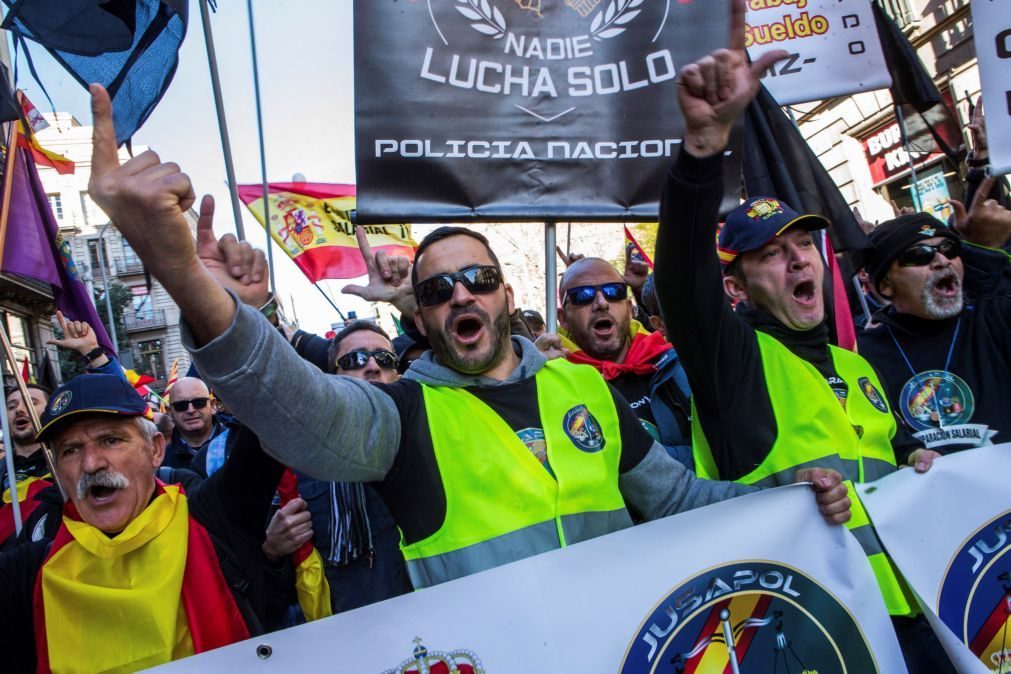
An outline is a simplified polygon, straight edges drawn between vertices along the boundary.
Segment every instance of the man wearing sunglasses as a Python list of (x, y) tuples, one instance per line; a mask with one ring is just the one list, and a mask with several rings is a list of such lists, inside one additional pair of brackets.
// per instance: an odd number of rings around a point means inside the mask
[[(998, 292), (980, 294), (972, 290), (988, 286), (996, 289), (1000, 283), (990, 283), (1008, 270), (1008, 256), (1002, 251), (984, 248), (971, 243), (926, 213), (914, 213), (881, 224), (869, 235), (874, 247), (866, 261), (866, 270), (882, 296), (892, 303), (874, 317), (880, 325), (859, 335), (860, 351), (882, 375), (891, 404), (925, 447), (943, 454), (1004, 441), (1011, 432), (1011, 302), (1011, 298)], [(997, 240), (1006, 240), (1011, 224)]]
[[(737, 181), (724, 173), (724, 157), (735, 122), (751, 102), (769, 65), (788, 54), (782, 51), (767, 52), (752, 62), (744, 48), (746, 2), (734, 1), (729, 49), (718, 51), (680, 70), (678, 96), (686, 130), (679, 155), (668, 173), (662, 199), (655, 262), (656, 289), (670, 339), (687, 371), (693, 397), (693, 448), (698, 475), (768, 486), (788, 483), (799, 465), (832, 465), (850, 482), (871, 481), (897, 470), (895, 454), (908, 455), (918, 471), (928, 470), (934, 455), (899, 426), (877, 374), (861, 355), (829, 345), (824, 296), (825, 265), (815, 237), (829, 224), (822, 216), (799, 213), (777, 198), (753, 196), (728, 214), (722, 228), (717, 224), (726, 181)], [(858, 498), (853, 495), (853, 516), (847, 524), (865, 550), (894, 623), (911, 672), (947, 672), (946, 655), (913, 601), (887, 557)]]
[(193, 377), (185, 377), (178, 380), (171, 390), (170, 415), (175, 423), (171, 439), (166, 448), (163, 467), (191, 469), (206, 478), (224, 463), (228, 428), (215, 418), (213, 405), (207, 384), (203, 380)]
[(559, 315), (561, 345), (570, 352), (567, 357), (570, 362), (592, 365), (628, 401), (643, 427), (678, 460), (691, 468), (690, 393), (685, 375), (675, 352), (661, 331), (651, 333), (633, 318), (633, 306), (625, 280), (613, 265), (600, 258), (582, 258), (572, 263), (565, 271), (559, 285), (561, 304)]
[[(698, 480), (645, 433), (632, 412), (593, 369), (545, 358), (529, 340), (509, 335), (513, 295), (485, 238), (465, 228), (439, 228), (420, 243), (410, 278), (417, 306), (413, 318), (432, 346), (395, 384), (381, 384), (327, 375), (301, 359), (253, 305), (260, 306), (268, 295), (265, 255), (228, 235), (218, 239), (212, 232), (213, 201), (202, 200), (195, 243), (184, 213), (195, 201), (191, 183), (178, 167), (149, 151), (119, 166), (109, 94), (99, 85), (91, 85), (94, 131), (90, 193), (179, 305), (184, 321), (183, 338), (202, 374), (243, 424), (247, 423), (274, 456), (300, 470), (327, 480), (375, 483), (404, 535), (403, 549), (415, 588), (440, 583), (631, 526), (630, 510), (650, 520), (752, 491), (747, 485)], [(821, 514), (835, 523), (849, 519), (849, 498), (837, 471), (806, 467), (794, 478), (812, 482)], [(394, 286), (404, 282), (402, 268), (385, 260), (381, 279)]]

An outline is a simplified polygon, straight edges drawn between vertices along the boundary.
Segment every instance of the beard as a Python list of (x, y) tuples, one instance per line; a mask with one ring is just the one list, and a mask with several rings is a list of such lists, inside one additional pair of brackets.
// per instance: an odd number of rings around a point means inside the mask
[[(924, 311), (929, 318), (936, 320), (951, 318), (961, 312), (964, 303), (963, 294), (961, 290), (961, 283), (956, 273), (949, 268), (935, 271), (927, 279), (924, 285), (921, 298)], [(960, 292), (950, 297), (943, 296), (935, 292), (941, 283), (950, 283)]]
[[(625, 349), (629, 341), (630, 320), (624, 316), (617, 318), (609, 314), (597, 314), (592, 317), (588, 325), (578, 325), (574, 322), (570, 323), (567, 327), (571, 341), (581, 348), (586, 354), (595, 359), (603, 361), (616, 361)], [(593, 329), (596, 324), (608, 321), (613, 325), (614, 332), (610, 338), (602, 339), (595, 335)]]
[[(507, 349), (511, 348), (508, 314), (504, 311), (498, 312), (494, 319), (486, 312), (476, 307), (461, 307), (452, 309), (441, 326), (431, 325), (424, 319), (425, 326), (433, 352), (442, 364), (464, 374), (477, 375), (484, 373), (500, 363), (507, 356)], [(471, 348), (456, 346), (451, 338), (453, 321), (462, 314), (474, 314), (488, 333), (488, 346), (482, 349), (478, 344)]]
[(34, 444), (36, 436), (34, 429), (30, 425), (27, 429), (19, 431), (12, 428), (11, 435), (15, 442), (22, 445)]

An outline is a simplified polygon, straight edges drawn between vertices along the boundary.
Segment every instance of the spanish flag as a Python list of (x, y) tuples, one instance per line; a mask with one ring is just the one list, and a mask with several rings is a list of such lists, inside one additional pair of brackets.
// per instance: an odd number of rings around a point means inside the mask
[(729, 651), (720, 614), (726, 609), (729, 613), (728, 619), (734, 643), (737, 663), (741, 664), (754, 637), (756, 628), (763, 626), (771, 622), (771, 618), (765, 618), (772, 598), (768, 595), (755, 593), (743, 593), (714, 605), (704, 625), (694, 648), (685, 655), (685, 663), (684, 674), (702, 674), (715, 673), (730, 674), (731, 670)]
[(1009, 647), (1008, 635), (1011, 634), (1011, 590), (1007, 590), (1005, 595), (1001, 597), (969, 645), (970, 650), (985, 664), (1005, 662), (1006, 654)]
[(17, 144), (31, 154), (35, 164), (52, 168), (62, 175), (75, 173), (75, 163), (63, 156), (48, 150), (41, 145), (35, 136), (35, 133), (50, 126), (34, 106), (23, 93), (19, 91), (17, 96), (28, 125), (23, 121), (18, 122), (18, 129)]
[(637, 241), (627, 226), (624, 226), (625, 241), (626, 249), (626, 257), (638, 262), (643, 262), (647, 264), (651, 270), (654, 268), (653, 262)]
[[(358, 248), (351, 216), (356, 206), (356, 189), (354, 185), (301, 182), (297, 183), (268, 183), (270, 219), (269, 233), (313, 284), (323, 279), (346, 279), (364, 275), (367, 269)], [(385, 251), (388, 255), (413, 257), (417, 244), (411, 237), (410, 224), (396, 225), (369, 225), (364, 228), (373, 251)], [(239, 197), (261, 224), (265, 226), (264, 206), (262, 185), (238, 185)]]
[[(314, 620), (331, 616), (332, 612), (330, 590), (324, 571), (322, 558), (310, 539), (291, 555), (296, 577), (296, 592), (299, 604), (306, 620), (310, 622)], [(281, 506), (299, 497), (296, 477), (288, 467), (283, 473), (277, 489)]]

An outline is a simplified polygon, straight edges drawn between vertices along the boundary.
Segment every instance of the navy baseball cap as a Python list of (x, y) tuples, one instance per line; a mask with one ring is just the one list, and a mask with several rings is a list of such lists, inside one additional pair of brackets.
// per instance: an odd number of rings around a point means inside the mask
[(728, 214), (725, 224), (717, 236), (717, 250), (721, 263), (725, 268), (735, 261), (740, 254), (761, 248), (791, 227), (798, 226), (810, 231), (823, 229), (830, 225), (829, 221), (821, 216), (813, 214), (801, 215), (779, 199), (768, 197), (753, 197), (743, 203)]
[(41, 418), (41, 428), (35, 439), (40, 442), (49, 440), (72, 416), (84, 414), (111, 414), (121, 416), (148, 416), (148, 405), (132, 386), (123, 378), (115, 375), (91, 373), (80, 375), (61, 385), (53, 394)]

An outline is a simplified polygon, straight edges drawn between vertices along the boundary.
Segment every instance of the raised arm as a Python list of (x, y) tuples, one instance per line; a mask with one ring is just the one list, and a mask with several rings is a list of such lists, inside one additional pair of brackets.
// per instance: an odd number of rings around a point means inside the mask
[(365, 382), (327, 375), (302, 360), (260, 313), (239, 303), (254, 304), (267, 295), (267, 267), (263, 253), (229, 234), (217, 239), (212, 230), (214, 203), (209, 196), (202, 200), (195, 242), (184, 214), (196, 201), (190, 180), (174, 162), (163, 162), (154, 151), (143, 152), (120, 166), (108, 94), (100, 85), (91, 85), (94, 124), (91, 195), (179, 306), (184, 326), (184, 339), (203, 377), (242, 422), (255, 432), (278, 460), (313, 476), (327, 480), (380, 481), (392, 465), (400, 437), (399, 415), (391, 398)]

